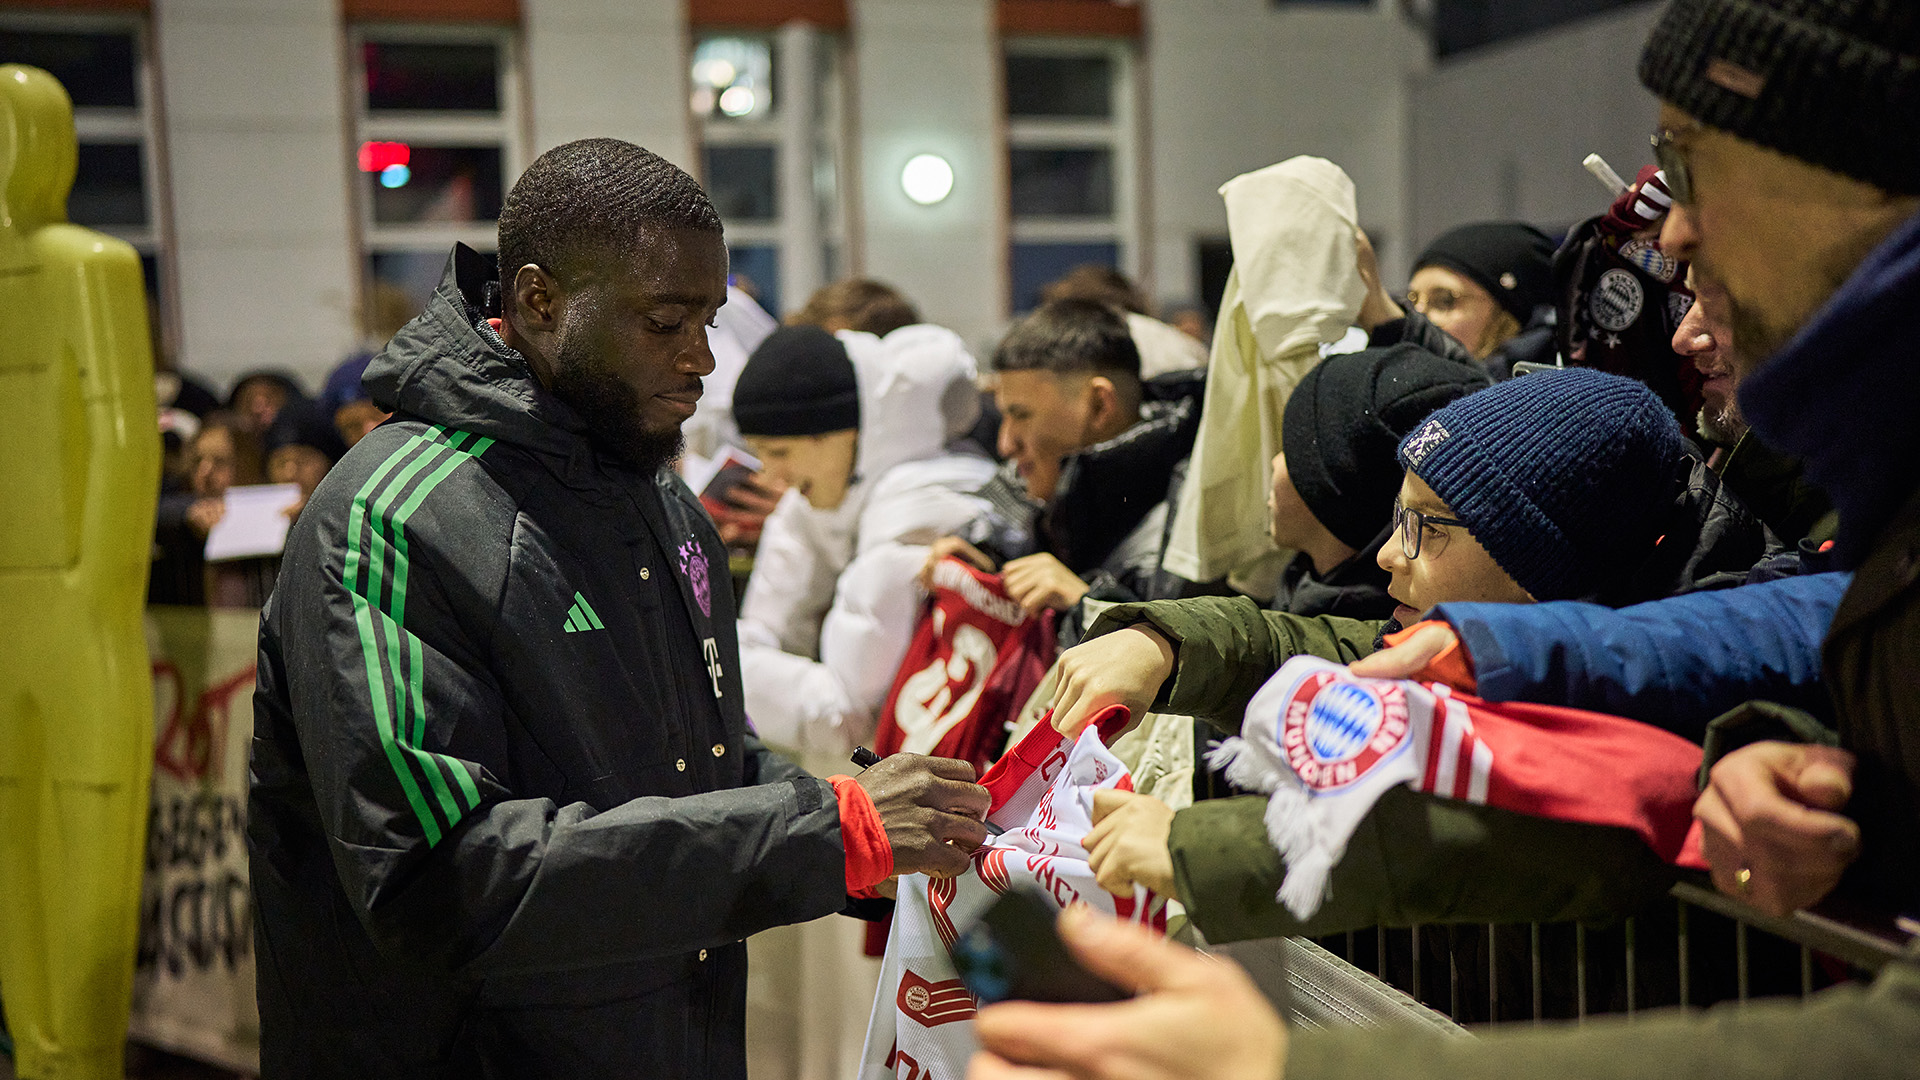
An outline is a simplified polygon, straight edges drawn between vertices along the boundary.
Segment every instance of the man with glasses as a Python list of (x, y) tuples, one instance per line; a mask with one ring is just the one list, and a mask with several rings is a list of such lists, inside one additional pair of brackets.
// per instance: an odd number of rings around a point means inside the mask
[[(1244, 598), (1205, 598), (1116, 606), (1095, 623), (1087, 642), (1062, 656), (1054, 725), (1071, 734), (1109, 705), (1194, 715), (1236, 733), (1250, 696), (1285, 660), (1302, 652), (1348, 662), (1373, 650), (1356, 646), (1355, 628), (1391, 633), (1442, 602), (1515, 603), (1584, 597), (1623, 605), (1690, 589), (1672, 576), (1669, 562), (1694, 550), (1682, 493), (1697, 460), (1664, 402), (1637, 381), (1584, 368), (1517, 378), (1448, 403), (1414, 427), (1397, 449), (1404, 475), (1393, 508), (1394, 533), (1376, 555), (1398, 607), (1392, 620), (1370, 623), (1262, 612)], [(1271, 900), (1284, 874), (1267, 837), (1262, 796), (1209, 800), (1177, 813), (1144, 794), (1102, 793), (1096, 801), (1090, 859), (1103, 887), (1128, 895), (1136, 882), (1178, 897), (1209, 941), (1337, 931), (1411, 921), (1548, 921), (1619, 916), (1665, 892), (1674, 878), (1649, 848), (1617, 831), (1545, 821), (1398, 790), (1381, 800), (1334, 872), (1330, 900), (1306, 923)]]

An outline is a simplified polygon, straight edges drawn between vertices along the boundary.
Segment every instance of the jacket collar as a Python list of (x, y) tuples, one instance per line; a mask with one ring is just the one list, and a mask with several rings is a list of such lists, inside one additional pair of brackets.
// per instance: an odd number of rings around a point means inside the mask
[(1142, 420), (1115, 437), (1069, 455), (1063, 463), (1056, 491), (1042, 514), (1042, 527), (1049, 551), (1077, 574), (1101, 565), (1115, 548), (1167, 495), (1176, 467), (1190, 456), (1198, 432), (1205, 373), (1178, 372), (1149, 380)]
[(1911, 440), (1917, 406), (1914, 365), (1920, 350), (1914, 343), (1913, 314), (1920, 309), (1920, 215), (1915, 215), (1872, 252), (1851, 277), (1789, 344), (1743, 383), (1739, 403), (1754, 431), (1768, 444), (1805, 462), (1807, 477), (1831, 497), (1841, 519), (1834, 552), (1842, 568), (1856, 568), (1865, 558), (1878, 535), (1920, 485), (1920, 459)]

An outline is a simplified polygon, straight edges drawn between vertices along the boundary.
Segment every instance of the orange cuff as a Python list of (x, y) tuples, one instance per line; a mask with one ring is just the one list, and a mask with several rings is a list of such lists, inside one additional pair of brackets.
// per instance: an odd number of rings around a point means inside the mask
[(849, 775), (836, 775), (826, 778), (833, 788), (838, 803), (845, 858), (845, 882), (848, 895), (863, 898), (874, 897), (873, 887), (893, 875), (894, 856), (876, 807), (864, 789)]
[[(1415, 680), (1444, 683), (1454, 689), (1472, 693), (1477, 692), (1477, 680), (1472, 669), (1471, 658), (1456, 633), (1453, 641), (1423, 668), (1411, 676)], [(1448, 625), (1436, 620), (1427, 620), (1388, 635), (1383, 639), (1388, 646), (1399, 645), (1421, 628), (1430, 625)]]

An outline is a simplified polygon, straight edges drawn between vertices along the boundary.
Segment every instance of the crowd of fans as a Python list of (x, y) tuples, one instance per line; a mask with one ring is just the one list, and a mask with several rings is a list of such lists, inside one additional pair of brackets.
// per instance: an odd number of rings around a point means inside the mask
[[(1228, 371), (1299, 347), (1269, 339), (1264, 279), (1247, 259), (1213, 325), (1169, 326), (1117, 271), (1085, 266), (1052, 284), (980, 365), (955, 333), (923, 322), (910, 297), (860, 278), (822, 288), (779, 327), (737, 292), (715, 340), (704, 457), (730, 442), (757, 456), (761, 471), (722, 496), (728, 538), (755, 559), (739, 615), (747, 709), (770, 744), (840, 754), (872, 741), (938, 564), (953, 558), (991, 575), (1023, 612), (1052, 619), (1060, 653), (1047, 701), (1055, 728), (1074, 735), (1105, 707), (1175, 720), (1191, 782), (1105, 801), (1089, 851), (1103, 886), (1128, 895), (1137, 883), (1176, 899), (1211, 942), (1424, 921), (1470, 923), (1619, 918), (1662, 894), (1678, 873), (1618, 830), (1547, 822), (1404, 790), (1379, 802), (1310, 919), (1272, 901), (1283, 868), (1262, 824), (1266, 799), (1237, 792), (1206, 764), (1207, 744), (1238, 729), (1252, 693), (1291, 656), (1314, 655), (1382, 676), (1442, 677), (1485, 697), (1597, 708), (1705, 742), (1715, 716), (1756, 697), (1797, 719), (1747, 728), (1767, 737), (1719, 756), (1698, 809), (1717, 886), (1762, 910), (1782, 914), (1840, 892), (1890, 914), (1916, 911), (1911, 584), (1913, 454), (1899, 440), (1913, 380), (1897, 358), (1914, 301), (1920, 154), (1911, 112), (1815, 62), (1830, 38), (1887, 69), (1913, 103), (1920, 18), (1884, 5), (1826, 3), (1789, 64), (1756, 45), (1776, 5), (1681, 0), (1649, 44), (1641, 74), (1665, 102), (1656, 166), (1559, 238), (1521, 221), (1464, 224), (1420, 253), (1404, 294), (1383, 287), (1366, 236), (1308, 221), (1323, 249), (1347, 251), (1323, 284), (1342, 314), (1297, 373), (1275, 384)], [(363, 354), (345, 361), (315, 398), (284, 372), (250, 373), (221, 401), (181, 374), (161, 376), (167, 460), (150, 596), (154, 603), (260, 606), (274, 584), (275, 557), (207, 564), (200, 552), (233, 486), (290, 482), (308, 497), (335, 461), (388, 415), (359, 388)], [(1110, 1014), (987, 1009), (979, 1028), (993, 1054), (1085, 1075), (1107, 1075), (1090, 1046), (1153, 1057), (1164, 1075), (1274, 1075), (1286, 1036), (1238, 977), (1082, 918), (1064, 925), (1085, 960), (1149, 995)], [(1267, 489), (1269, 563), (1199, 580), (1169, 566), (1182, 508), (1214, 500), (1223, 470)], [(1914, 978), (1895, 972), (1880, 987), (1773, 1014), (1774, 1037), (1832, 1044), (1897, 1012), (1911, 1050)], [(1223, 380), (1262, 390), (1270, 453), (1199, 467), (1195, 449), (1231, 421), (1215, 402)], [(1511, 1043), (1404, 1057), (1400, 1071), (1560, 1061), (1549, 1037)], [(1343, 1075), (1389, 1051), (1302, 1038), (1288, 1073)], [(1823, 79), (1822, 94), (1765, 111), (1741, 105), (1744, 64), (1778, 81)], [(1753, 9), (1711, 57), (1698, 57), (1697, 22), (1719, 8)], [(1759, 1012), (1713, 1036), (1735, 1060), (1762, 1025)], [(1604, 1055), (1634, 1039), (1601, 1027), (1566, 1055)], [(1709, 1041), (1696, 1029), (1651, 1027), (1643, 1038)], [(1872, 1041), (1833, 1052), (1878, 1068)], [(1132, 1015), (1164, 1046), (1119, 1037)], [(978, 1076), (1027, 1075), (992, 1056)], [(1838, 109), (1849, 137), (1820, 134)]]

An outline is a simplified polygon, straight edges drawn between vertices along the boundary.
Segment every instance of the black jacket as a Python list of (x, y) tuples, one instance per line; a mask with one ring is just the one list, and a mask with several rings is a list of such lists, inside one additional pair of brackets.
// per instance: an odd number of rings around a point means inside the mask
[(745, 936), (846, 906), (837, 806), (830, 787), (765, 750), (745, 726), (727, 555), (701, 506), (668, 469), (645, 475), (596, 454), (577, 415), (538, 385), (522, 358), (483, 325), (476, 302), (488, 269), (462, 246), (424, 314), (402, 330), (366, 373), (373, 399), (396, 416), (357, 445), (326, 478), (291, 531), (281, 579), (262, 621), (249, 825), (265, 1077), (744, 1077)]

